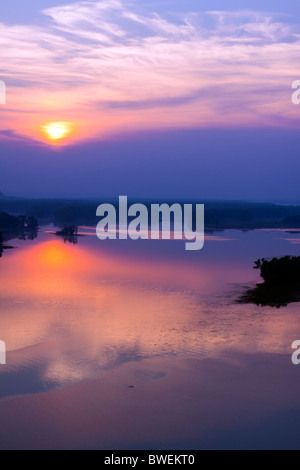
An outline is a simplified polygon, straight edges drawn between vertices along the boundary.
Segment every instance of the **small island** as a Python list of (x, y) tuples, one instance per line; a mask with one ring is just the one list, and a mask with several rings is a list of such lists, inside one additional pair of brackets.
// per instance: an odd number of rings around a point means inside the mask
[[(33, 216), (29, 216), (23, 215), (17, 216), (11, 215), (5, 212), (0, 212), (0, 257), (2, 257), (4, 249), (5, 250), (13, 249), (13, 247), (5, 244), (9, 241), (14, 239), (27, 240), (33, 240), (37, 238), (38, 230), (38, 223), (37, 219)], [(1, 192), (0, 197), (1, 199)]]
[(13, 249), (13, 247), (8, 245), (4, 245), (4, 237), (2, 232), (0, 232), (0, 258), (2, 257), (3, 251), (9, 249)]
[(237, 301), (240, 303), (253, 303), (259, 306), (269, 306), (278, 308), (286, 306), (290, 303), (300, 301), (300, 257), (285, 256), (281, 258), (274, 258), (270, 260), (260, 259), (255, 262), (254, 269), (259, 269), (262, 278), (264, 282), (257, 284), (255, 288), (249, 290)]
[(63, 238), (65, 243), (68, 242), (73, 244), (77, 244), (78, 240), (78, 227), (76, 226), (68, 226), (70, 227), (65, 226), (62, 230), (56, 231), (55, 235)]

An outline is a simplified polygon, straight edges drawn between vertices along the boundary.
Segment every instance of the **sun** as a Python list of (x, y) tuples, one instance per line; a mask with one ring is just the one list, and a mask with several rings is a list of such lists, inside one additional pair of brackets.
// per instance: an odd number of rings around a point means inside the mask
[(41, 128), (46, 137), (52, 141), (58, 141), (63, 139), (67, 137), (72, 133), (73, 127), (73, 123), (69, 122), (60, 121), (58, 122), (54, 122), (48, 123), (42, 126)]

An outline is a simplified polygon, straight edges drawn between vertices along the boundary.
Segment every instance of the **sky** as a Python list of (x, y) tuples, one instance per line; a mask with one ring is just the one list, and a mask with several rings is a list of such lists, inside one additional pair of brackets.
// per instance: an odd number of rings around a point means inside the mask
[(120, 194), (136, 197), (180, 199), (190, 198), (207, 199), (300, 200), (298, 177), (300, 171), (299, 147), (300, 107), (292, 103), (292, 83), (300, 78), (300, 13), (297, 0), (275, 1), (240, 0), (236, 1), (165, 0), (159, 1), (131, 0), (111, 0), (76, 2), (56, 0), (11, 0), (0, 6), (0, 79), (6, 83), (6, 104), (0, 106), (0, 191), (10, 195), (31, 195), (53, 197), (116, 197)]

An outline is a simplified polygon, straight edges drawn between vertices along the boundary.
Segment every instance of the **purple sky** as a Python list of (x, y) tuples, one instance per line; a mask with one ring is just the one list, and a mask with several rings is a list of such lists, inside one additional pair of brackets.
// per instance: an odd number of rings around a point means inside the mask
[(6, 105), (0, 105), (0, 152), (1, 158), (0, 191), (13, 195), (92, 197), (117, 197), (120, 193), (135, 197), (162, 198), (300, 200), (298, 177), (300, 173), (299, 146), (300, 106), (292, 105), (292, 82), (300, 79), (300, 14), (295, 1), (217, 1), (133, 1), (109, 0), (83, 2), (36, 0), (12, 0), (1, 7), (0, 20), (1, 61), (0, 80), (6, 81)]
[(85, 197), (116, 197), (123, 194), (133, 197), (162, 198), (231, 199), (270, 200), (300, 200), (299, 191), (299, 148), (300, 140), (298, 131), (274, 129), (230, 130), (209, 129), (130, 135), (126, 138), (118, 138), (71, 147), (67, 147), (54, 151), (44, 146), (31, 147), (9, 142), (2, 144), (1, 175), (2, 190), (8, 194)]

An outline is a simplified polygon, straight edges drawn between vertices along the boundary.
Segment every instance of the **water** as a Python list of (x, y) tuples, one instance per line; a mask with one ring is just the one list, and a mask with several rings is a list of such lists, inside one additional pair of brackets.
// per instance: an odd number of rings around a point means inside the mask
[(0, 366), (0, 448), (162, 449), (243, 448), (299, 448), (296, 427), (300, 414), (299, 369), (291, 363), (291, 343), (300, 337), (299, 303), (280, 309), (236, 304), (236, 298), (259, 280), (259, 272), (252, 269), (254, 261), (261, 257), (299, 254), (300, 235), (296, 231), (268, 230), (246, 231), (228, 230), (207, 235), (204, 249), (199, 252), (186, 252), (181, 241), (99, 241), (91, 228), (81, 227), (78, 245), (66, 243), (52, 234), (53, 227), (41, 232), (35, 241), (11, 241), (17, 249), (5, 252), (0, 261), (1, 280), (0, 301), (0, 339), (6, 342), (8, 364)]

